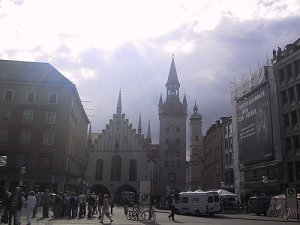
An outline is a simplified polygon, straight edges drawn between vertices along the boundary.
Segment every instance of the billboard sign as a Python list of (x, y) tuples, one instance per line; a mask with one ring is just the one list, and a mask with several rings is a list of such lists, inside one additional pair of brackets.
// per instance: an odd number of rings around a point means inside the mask
[(140, 193), (139, 200), (140, 204), (144, 205), (148, 205), (150, 204), (151, 188), (151, 182), (149, 181), (140, 181)]
[(250, 161), (259, 160), (274, 155), (272, 135), (271, 112), (270, 107), (269, 90), (269, 86), (266, 84), (261, 86), (250, 94), (243, 97), (237, 101), (237, 128), (239, 147), (239, 152), (240, 162), (243, 163)]

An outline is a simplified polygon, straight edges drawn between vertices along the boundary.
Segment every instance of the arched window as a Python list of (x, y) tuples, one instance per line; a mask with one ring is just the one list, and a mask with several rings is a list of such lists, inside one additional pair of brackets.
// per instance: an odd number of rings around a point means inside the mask
[(129, 181), (136, 181), (137, 179), (137, 161), (135, 159), (131, 159), (130, 161), (129, 168)]
[(98, 159), (96, 162), (96, 167), (95, 176), (95, 180), (102, 180), (103, 178), (103, 161), (102, 159)]
[(111, 164), (111, 180), (114, 181), (119, 181), (121, 178), (121, 159), (119, 155), (116, 155), (112, 157)]

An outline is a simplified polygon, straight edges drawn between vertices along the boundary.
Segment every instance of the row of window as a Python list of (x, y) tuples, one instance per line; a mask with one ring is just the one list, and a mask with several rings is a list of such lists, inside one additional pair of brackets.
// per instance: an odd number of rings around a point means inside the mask
[[(121, 179), (121, 157), (118, 155), (116, 155), (112, 157), (111, 162), (111, 181), (120, 181)], [(137, 179), (137, 160), (133, 159), (131, 159), (129, 165), (129, 178), (128, 176), (129, 181), (136, 181)], [(104, 163), (102, 159), (98, 159), (96, 162), (95, 180), (103, 180), (103, 173)]]
[[(12, 90), (5, 90), (4, 93), (3, 101), (6, 102), (13, 102), (14, 96), (14, 91)], [(26, 99), (26, 103), (35, 103), (36, 101), (36, 92), (34, 91), (27, 91)], [(56, 93), (49, 93), (48, 96), (48, 104), (57, 104), (58, 96), (58, 94)]]
[[(170, 133), (170, 128), (168, 125), (166, 128), (166, 133)], [(180, 133), (180, 127), (176, 127), (175, 131), (177, 132), (175, 133)]]
[[(20, 136), (20, 143), (25, 144), (30, 144), (31, 142), (31, 131), (27, 131), (27, 130), (25, 131), (21, 131)], [(54, 143), (54, 132), (45, 132), (43, 136), (43, 144), (46, 145), (53, 145)], [(1, 130), (0, 128), (0, 143), (7, 143), (8, 139), (8, 132), (7, 130), (2, 128)]]
[(171, 140), (168, 138), (166, 138), (165, 141), (166, 144), (171, 144), (169, 143), (174, 144), (174, 141), (176, 144), (180, 144), (180, 139), (178, 138), (174, 140), (172, 138)]
[(289, 128), (291, 125), (293, 128), (297, 128), (299, 120), (298, 118), (299, 116), (299, 111), (297, 110), (295, 110), (288, 113), (283, 114), (283, 120), (284, 126), (285, 128)]
[(287, 151), (291, 151), (293, 149), (291, 148), (298, 149), (300, 148), (300, 140), (299, 135), (295, 135), (297, 136), (290, 137), (286, 137), (285, 139), (285, 143), (286, 149)]
[(279, 70), (279, 81), (281, 86), (282, 86), (286, 83), (292, 82), (294, 80), (300, 78), (300, 60), (298, 59), (294, 61), (294, 62), (287, 65)]
[[(170, 163), (167, 159), (165, 162), (165, 167), (169, 167), (174, 168), (175, 166), (175, 165), (174, 161), (170, 161)], [(180, 161), (177, 161), (176, 163), (176, 167), (180, 168)]]
[[(25, 123), (29, 124), (33, 122), (34, 111), (32, 110), (24, 110), (23, 113), (22, 118), (22, 122)], [(52, 111), (49, 111), (45, 112), (45, 123), (48, 124), (55, 124), (56, 120), (56, 112)], [(6, 108), (1, 110), (1, 115), (0, 119), (3, 121), (7, 121), (7, 122), (11, 120), (11, 109)]]
[(296, 106), (296, 103), (299, 102), (300, 102), (300, 84), (296, 84), (298, 85), (290, 87), (289, 88), (285, 90), (281, 90), (280, 93), (282, 107), (284, 110), (288, 108), (288, 103), (290, 106), (291, 107)]

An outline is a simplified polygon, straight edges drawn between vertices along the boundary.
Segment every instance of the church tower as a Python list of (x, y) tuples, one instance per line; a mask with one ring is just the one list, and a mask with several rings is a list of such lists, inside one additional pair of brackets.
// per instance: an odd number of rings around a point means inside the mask
[(202, 118), (201, 114), (198, 113), (198, 107), (195, 101), (195, 104), (193, 108), (194, 113), (191, 115), (190, 122), (190, 160), (187, 166), (187, 172), (188, 170), (187, 179), (187, 188), (190, 190), (194, 191), (202, 187), (203, 185), (203, 175), (204, 161), (203, 146), (202, 123)]
[(181, 103), (179, 96), (179, 92), (180, 84), (178, 80), (174, 59), (172, 56), (172, 59), (168, 79), (166, 85), (167, 96), (165, 102), (164, 102), (161, 94), (158, 107), (160, 126), (160, 137), (159, 141), (160, 151), (160, 156), (157, 174), (157, 191), (159, 195), (166, 196), (174, 194), (174, 192), (183, 191), (185, 188), (186, 176), (185, 178), (186, 154), (186, 131), (187, 103), (185, 95)]

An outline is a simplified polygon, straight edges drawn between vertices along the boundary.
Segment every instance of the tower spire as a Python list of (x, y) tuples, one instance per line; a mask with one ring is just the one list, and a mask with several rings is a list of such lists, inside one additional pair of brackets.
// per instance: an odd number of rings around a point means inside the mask
[(138, 130), (138, 134), (140, 134), (140, 136), (142, 131), (141, 118), (141, 113), (139, 116)]
[(121, 115), (122, 113), (122, 108), (121, 93), (121, 88), (120, 88), (118, 100), (117, 105), (117, 115)]
[(150, 125), (150, 121), (149, 119), (148, 126), (147, 134), (147, 138), (149, 142), (150, 144), (151, 142), (151, 130)]
[(171, 66), (170, 67), (168, 79), (166, 84), (167, 92), (167, 98), (171, 96), (174, 97), (178, 97), (179, 99), (179, 91), (180, 83), (179, 83), (176, 69), (174, 60), (174, 56), (172, 56)]

